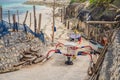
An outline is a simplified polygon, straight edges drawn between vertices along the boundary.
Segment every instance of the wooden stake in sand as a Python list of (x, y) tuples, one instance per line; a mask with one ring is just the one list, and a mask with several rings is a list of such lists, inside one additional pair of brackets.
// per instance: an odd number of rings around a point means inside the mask
[(25, 26), (26, 20), (28, 15), (28, 11), (26, 11), (26, 14), (23, 24), (25, 32), (27, 35), (27, 30)]
[(54, 13), (55, 15), (55, 0), (54, 0), (53, 9), (53, 20), (52, 33), (52, 42), (54, 42), (54, 32), (55, 22), (55, 18)]
[(63, 14), (63, 10), (61, 8), (61, 23), (63, 18), (62, 12)]
[(28, 15), (28, 11), (26, 11), (26, 14), (23, 24), (27, 23), (26, 22), (26, 20)]
[(9, 25), (11, 23), (10, 20), (10, 11), (8, 9), (8, 19)]
[(2, 6), (0, 6), (0, 22), (2, 19)]
[(64, 18), (65, 20), (66, 9), (64, 5)]
[(34, 30), (36, 34), (37, 26), (36, 17), (36, 13), (35, 4), (33, 7), (34, 19)]
[(66, 28), (66, 7), (64, 5), (64, 11), (63, 18), (64, 16), (63, 21), (64, 23)]
[(31, 28), (31, 12), (30, 15), (30, 23), (29, 27)]
[(67, 29), (69, 29), (69, 22), (68, 20), (68, 25)]
[(41, 20), (42, 14), (40, 12), (39, 16), (39, 20), (38, 29), (38, 34), (40, 32), (41, 24)]
[(13, 31), (15, 31), (16, 27), (15, 28), (16, 24), (15, 26), (16, 22), (16, 16), (17, 15), (13, 14), (13, 25), (14, 23)]
[(18, 24), (19, 22), (19, 11), (17, 9), (17, 14)]

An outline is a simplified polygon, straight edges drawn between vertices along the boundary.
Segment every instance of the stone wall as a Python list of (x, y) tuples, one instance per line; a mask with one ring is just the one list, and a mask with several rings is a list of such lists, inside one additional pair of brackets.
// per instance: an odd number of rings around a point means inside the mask
[(109, 47), (108, 52), (107, 52), (103, 63), (101, 72), (100, 73), (99, 80), (120, 80), (120, 30), (119, 32), (115, 38), (115, 39), (111, 47)]

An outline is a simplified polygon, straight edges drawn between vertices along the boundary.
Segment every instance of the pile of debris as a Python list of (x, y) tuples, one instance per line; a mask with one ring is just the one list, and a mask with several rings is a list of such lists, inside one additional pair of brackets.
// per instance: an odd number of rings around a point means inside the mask
[(44, 58), (43, 54), (46, 48), (44, 47), (46, 47), (38, 38), (28, 39), (26, 34), (23, 32), (10, 32), (12, 33), (8, 34), (1, 38), (1, 45), (2, 45), (0, 49), (0, 73), (11, 71), (13, 71), (17, 69), (19, 69), (24, 66), (26, 65), (33, 64), (37, 63), (43, 60)]

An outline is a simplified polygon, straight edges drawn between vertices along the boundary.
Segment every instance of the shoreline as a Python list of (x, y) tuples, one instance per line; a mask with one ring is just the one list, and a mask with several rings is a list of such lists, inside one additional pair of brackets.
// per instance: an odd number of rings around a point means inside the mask
[[(52, 1), (46, 2), (48, 1), (27, 1), (22, 4), (31, 5), (42, 5), (52, 7), (54, 4)], [(68, 1), (64, 2), (66, 1), (62, 2), (56, 2), (55, 4), (58, 8), (59, 7), (65, 6), (69, 4), (69, 2)]]

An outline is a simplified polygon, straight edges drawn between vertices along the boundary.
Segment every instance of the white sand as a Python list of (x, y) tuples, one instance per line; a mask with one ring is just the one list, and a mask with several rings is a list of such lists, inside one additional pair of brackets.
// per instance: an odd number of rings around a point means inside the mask
[[(65, 56), (59, 54), (55, 54), (51, 59), (43, 64), (39, 63), (40, 64), (33, 65), (26, 68), (21, 69), (21, 70), (9, 73), (1, 74), (0, 75), (0, 80), (85, 80), (87, 77), (87, 71), (89, 64), (90, 59), (89, 56), (81, 56), (77, 57), (77, 59), (73, 61), (74, 65), (65, 65), (64, 63), (66, 58), (65, 57)], [(37, 10), (37, 17), (38, 19), (38, 14), (41, 13), (42, 13), (42, 29), (44, 29), (44, 32), (50, 37), (51, 32), (52, 34), (52, 13), (51, 8), (47, 8), (46, 6), (46, 8), (41, 10)], [(64, 26), (60, 21), (60, 18), (56, 18), (56, 22), (57, 32), (55, 32), (55, 42), (60, 42), (64, 43), (68, 42), (66, 41), (67, 37), (66, 34), (67, 34), (67, 30)], [(78, 44), (76, 45), (80, 46), (85, 45), (89, 45), (89, 43), (88, 42), (84, 40), (80, 45)], [(29, 26), (29, 19), (28, 17), (27, 23)], [(32, 18), (32, 25), (33, 27), (34, 22), (33, 24), (33, 16)], [(23, 21), (23, 17), (19, 17), (22, 19), (19, 21)], [(32, 27), (31, 27), (31, 29), (35, 29)], [(21, 16), (23, 16), (22, 14)], [(61, 38), (60, 36), (61, 34)], [(50, 48), (52, 47), (48, 47)], [(47, 49), (49, 50), (51, 49)]]

